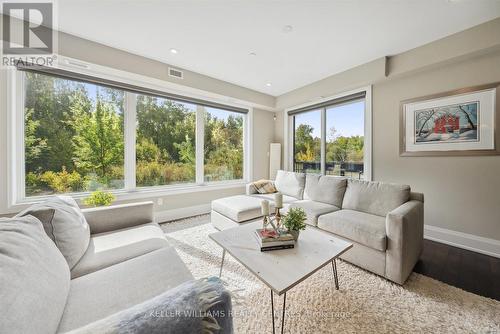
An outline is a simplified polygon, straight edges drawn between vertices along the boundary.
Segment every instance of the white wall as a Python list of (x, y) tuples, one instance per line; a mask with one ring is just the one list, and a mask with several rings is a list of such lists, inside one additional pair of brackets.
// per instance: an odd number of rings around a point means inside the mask
[(275, 123), (278, 122), (273, 120), (274, 114), (270, 112), (256, 109), (254, 109), (254, 116), (253, 137), (254, 141), (253, 146), (253, 180), (265, 179), (269, 179), (269, 159), (270, 143), (274, 142)]
[(414, 190), (424, 193), (426, 198), (425, 209), (425, 223), (430, 225), (484, 237), (500, 240), (500, 156), (438, 157), (399, 157), (399, 119), (400, 101), (415, 97), (423, 96), (455, 89), (496, 82), (500, 82), (500, 52), (498, 52), (392, 80), (374, 85), (373, 90), (373, 148), (373, 163), (374, 179), (402, 183), (410, 184)]
[[(329, 96), (372, 83), (373, 129), (373, 179), (379, 181), (397, 182), (411, 185), (412, 189), (425, 194), (425, 225), (467, 234), (466, 238), (488, 243), (500, 251), (500, 235), (500, 156), (450, 157), (399, 157), (399, 114), (400, 102), (404, 100), (476, 85), (500, 82), (500, 18), (489, 22), (429, 44), (389, 58), (385, 61), (378, 60), (328, 78), (278, 97), (277, 104), (282, 109), (314, 100), (318, 95)], [(281, 121), (276, 130), (276, 138), (283, 139), (283, 129)], [(469, 235), (495, 240), (486, 240), (475, 238)], [(281, 111), (279, 118), (284, 117)]]
[[(189, 71), (184, 71), (184, 80), (180, 81), (167, 75), (168, 65), (106, 46), (64, 33), (59, 33), (59, 54), (91, 63), (126, 71), (182, 85), (190, 89), (226, 97), (229, 104), (243, 101), (246, 105), (256, 107), (253, 112), (255, 124), (251, 138), (253, 142), (253, 159), (251, 166), (254, 178), (264, 178), (268, 173), (269, 164), (267, 157), (269, 145), (274, 139), (274, 128), (273, 113), (267, 110), (273, 109), (275, 102), (275, 97)], [(207, 205), (214, 199), (244, 193), (244, 186), (237, 186), (232, 188), (212, 190), (205, 189), (189, 193), (162, 195), (160, 201), (158, 196), (145, 197), (135, 200), (154, 200), (156, 211), (175, 210), (195, 206)], [(7, 131), (6, 88), (5, 68), (0, 73), (0, 215), (10, 214), (17, 211), (17, 209), (9, 209), (7, 195)], [(124, 200), (123, 204), (132, 200)]]
[(229, 102), (232, 99), (247, 101), (263, 108), (273, 108), (275, 104), (275, 98), (270, 95), (262, 93), (230, 83), (184, 69), (184, 78), (181, 80), (169, 76), (167, 70), (170, 65), (154, 60), (133, 54), (114, 48), (64, 33), (59, 33), (59, 41), (58, 52), (62, 55), (95, 64), (111, 67), (116, 69), (130, 72), (204, 91), (215, 93), (227, 97)]

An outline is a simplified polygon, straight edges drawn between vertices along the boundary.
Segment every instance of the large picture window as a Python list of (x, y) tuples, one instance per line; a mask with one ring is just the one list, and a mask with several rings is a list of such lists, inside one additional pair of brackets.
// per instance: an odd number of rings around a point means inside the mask
[(123, 91), (95, 85), (33, 73), (25, 73), (25, 111), (24, 115), (25, 173), (26, 196), (89, 191), (100, 189), (120, 189), (124, 187), (124, 130)]
[(23, 121), (19, 137), (24, 147), (22, 178), (24, 186), (18, 193), (20, 198), (66, 193), (83, 193), (98, 190), (130, 190), (152, 186), (193, 185), (222, 181), (242, 181), (245, 177), (245, 149), (244, 138), (247, 110), (183, 97), (169, 96), (159, 91), (139, 91), (136, 86), (115, 86), (108, 81), (88, 80), (77, 75), (41, 72), (30, 70), (18, 70), (17, 78), (23, 83), (21, 88)]
[(138, 95), (137, 100), (137, 132), (136, 155), (137, 162), (136, 169), (136, 185), (140, 187), (186, 183), (194, 183), (196, 179), (195, 171), (196, 105), (145, 95)]
[(293, 133), (292, 141), (293, 149), (293, 170), (297, 172), (316, 173), (322, 173), (328, 175), (344, 176), (359, 179), (365, 179), (366, 160), (365, 155), (365, 100), (364, 95), (357, 94), (351, 98), (343, 98), (338, 101), (330, 101), (301, 110), (289, 112)]
[(227, 111), (213, 108), (206, 108), (205, 113), (205, 136), (204, 177), (205, 181), (220, 181), (238, 179), (243, 179), (243, 128), (244, 120), (242, 114)]

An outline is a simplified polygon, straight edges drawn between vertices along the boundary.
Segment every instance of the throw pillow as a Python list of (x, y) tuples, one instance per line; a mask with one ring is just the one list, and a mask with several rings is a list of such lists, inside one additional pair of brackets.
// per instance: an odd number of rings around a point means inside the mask
[(23, 217), (29, 215), (36, 217), (42, 222), (44, 230), (63, 255), (71, 270), (86, 252), (90, 239), (90, 228), (84, 216), (75, 200), (68, 196), (58, 196), (49, 199), (41, 203), (35, 204), (17, 215), (16, 217)]
[(65, 308), (70, 286), (70, 272), (67, 264), (63, 256), (46, 234), (39, 220), (31, 216), (12, 218), (0, 218), (0, 308), (1, 312), (0, 321), (0, 333), (56, 333)]
[(274, 193), (277, 191), (275, 187), (273, 182), (269, 180), (265, 180), (264, 179), (253, 182), (252, 185), (257, 193), (262, 194)]
[(284, 195), (293, 197), (299, 199), (303, 199), (303, 195), (305, 183), (306, 173), (300, 173), (278, 170), (276, 176), (275, 183), (276, 189)]

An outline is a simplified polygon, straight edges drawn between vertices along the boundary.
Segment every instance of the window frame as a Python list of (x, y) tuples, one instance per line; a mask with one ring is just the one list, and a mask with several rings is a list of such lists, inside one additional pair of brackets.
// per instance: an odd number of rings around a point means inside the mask
[[(334, 100), (342, 100), (349, 96), (361, 93), (365, 93), (364, 128), (364, 155), (363, 159), (364, 169), (364, 179), (372, 182), (372, 85), (342, 93), (288, 108), (284, 110), (283, 125), (285, 143), (284, 158), (286, 171), (294, 171), (295, 142), (295, 116), (301, 113), (290, 114), (288, 113), (300, 109), (304, 112), (315, 110), (313, 106), (331, 101), (331, 104), (327, 104), (316, 109), (320, 111), (321, 115), (321, 174), (325, 176), (326, 150), (326, 122), (327, 118), (326, 114), (326, 110), (330, 107), (336, 104)], [(311, 107), (311, 109), (306, 108)]]
[[(123, 189), (107, 190), (116, 196), (118, 200), (125, 200), (173, 194), (241, 187), (250, 180), (252, 173), (250, 160), (251, 150), (251, 141), (249, 137), (253, 115), (253, 107), (233, 102), (230, 98), (201, 94), (200, 91), (161, 80), (93, 64), (77, 61), (86, 66), (69, 66), (77, 63), (68, 57), (59, 57), (57, 68), (77, 74), (87, 75), (114, 81), (125, 84), (163, 92), (167, 95), (176, 95), (184, 97), (188, 101), (204, 101), (235, 108), (246, 109), (246, 113), (240, 113), (243, 117), (243, 178), (239, 179), (208, 182), (204, 181), (204, 132), (205, 128), (204, 115), (205, 106), (195, 103), (197, 107), (196, 116), (196, 181), (192, 183), (138, 187), (136, 183), (136, 137), (137, 117), (136, 102), (138, 93), (125, 90), (124, 117), (124, 185)], [(18, 205), (33, 203), (55, 195), (26, 196), (25, 177), (25, 105), (25, 78), (24, 71), (16, 69), (9, 69), (6, 74), (8, 112), (7, 117), (8, 128), (7, 135), (7, 153), (9, 158), (8, 165), (8, 207), (12, 208)], [(64, 193), (78, 200), (87, 196), (90, 192)]]

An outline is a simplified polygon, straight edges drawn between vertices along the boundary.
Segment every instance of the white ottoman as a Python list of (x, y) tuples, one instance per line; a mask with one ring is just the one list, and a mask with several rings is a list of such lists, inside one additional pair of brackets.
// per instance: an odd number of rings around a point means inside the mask
[[(214, 227), (219, 230), (235, 227), (254, 220), (262, 216), (261, 211), (261, 203), (263, 199), (245, 195), (238, 195), (234, 196), (223, 198), (212, 201), (211, 209), (211, 221)], [(274, 202), (270, 202), (271, 212), (274, 210)]]

